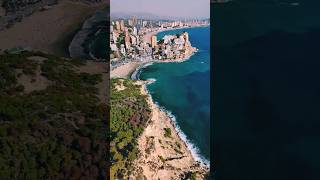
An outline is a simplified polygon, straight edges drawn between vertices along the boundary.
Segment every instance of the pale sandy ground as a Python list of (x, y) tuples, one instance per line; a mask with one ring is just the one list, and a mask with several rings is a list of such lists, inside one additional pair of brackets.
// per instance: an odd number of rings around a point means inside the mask
[(136, 68), (137, 68), (142, 64), (144, 63), (142, 62), (129, 62), (125, 64), (118, 67), (114, 69), (110, 72), (110, 78), (128, 78), (126, 77), (130, 76), (130, 74), (134, 72)]
[(191, 51), (187, 58), (170, 60), (161, 60), (143, 61), (139, 61), (129, 62), (114, 69), (110, 71), (110, 78), (130, 78), (129, 76), (140, 66), (143, 64), (148, 63), (154, 62), (161, 63), (180, 63), (185, 61), (189, 59), (189, 58), (198, 50), (194, 48), (192, 52)]
[(68, 0), (63, 0), (57, 5), (52, 6), (50, 10), (36, 12), (30, 16), (26, 17), (20, 22), (15, 24), (11, 28), (1, 31), (0, 32), (0, 49), (3, 50), (13, 48), (18, 46), (27, 47), (34, 49), (39, 50), (57, 55), (65, 56), (67, 53), (67, 48), (73, 36), (77, 29), (81, 27), (82, 23), (88, 18), (97, 10), (105, 7), (105, 4), (87, 5), (82, 3), (72, 2)]
[[(148, 103), (152, 110), (151, 120), (141, 136), (138, 140), (138, 145), (140, 153), (138, 158), (134, 162), (135, 172), (130, 179), (139, 179), (143, 176), (149, 180), (160, 179), (160, 180), (181, 179), (183, 175), (188, 172), (197, 172), (197, 179), (204, 179), (203, 175), (207, 173), (209, 169), (194, 160), (190, 151), (184, 141), (181, 139), (176, 131), (170, 118), (154, 104), (150, 96), (145, 89), (146, 82), (141, 81), (137, 81), (137, 84), (142, 85), (141, 92), (143, 94), (148, 95)], [(170, 128), (172, 133), (171, 137), (164, 137), (164, 128)], [(169, 158), (178, 158), (172, 160)], [(180, 143), (180, 147), (176, 145)]]
[[(99, 89), (98, 96), (102, 103), (108, 103), (109, 97), (109, 64), (104, 62), (87, 61), (85, 65), (78, 67), (74, 67), (80, 72), (82, 72), (92, 74), (102, 74), (102, 81), (98, 84), (97, 85), (98, 91)], [(41, 74), (42, 74), (40, 66), (37, 66), (37, 68), (35, 76), (29, 76), (22, 73), (22, 71), (18, 72), (18, 74), (22, 74), (17, 77), (18, 83), (24, 86), (24, 90), (27, 94), (37, 90), (43, 90), (47, 88), (48, 86), (52, 85), (52, 81), (49, 80)], [(34, 56), (29, 58), (30, 59), (38, 61), (38, 63), (43, 63), (40, 61), (46, 60), (46, 58), (37, 56)]]
[(108, 103), (109, 101), (109, 89), (110, 91), (109, 82), (109, 64), (105, 62), (99, 62), (91, 61), (87, 61), (85, 66), (80, 66), (78, 70), (81, 72), (89, 73), (90, 74), (102, 74), (102, 82), (100, 82), (97, 86), (97, 87), (99, 90), (99, 99), (104, 103)]
[[(32, 77), (24, 74), (23, 72), (22, 74), (22, 70), (18, 70), (18, 74), (21, 74), (17, 78), (18, 83), (24, 86), (24, 90), (27, 94), (37, 90), (43, 90), (47, 88), (48, 86), (52, 84), (52, 82), (50, 81), (42, 75), (41, 76), (42, 72), (40, 66), (37, 66), (37, 70), (35, 72), (35, 76)], [(29, 57), (28, 59), (37, 61), (39, 63), (43, 63), (41, 62), (45, 60), (48, 59), (43, 57), (37, 56), (32, 56), (34, 57)]]

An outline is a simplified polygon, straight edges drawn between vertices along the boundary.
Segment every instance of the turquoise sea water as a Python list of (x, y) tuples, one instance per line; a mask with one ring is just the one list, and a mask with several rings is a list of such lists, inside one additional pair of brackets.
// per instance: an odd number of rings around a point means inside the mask
[(147, 87), (154, 101), (175, 117), (176, 124), (184, 137), (182, 137), (187, 139), (189, 145), (192, 146), (192, 151), (197, 157), (206, 162), (210, 160), (210, 27), (200, 27), (196, 28), (174, 30), (162, 32), (157, 35), (159, 39), (168, 34), (176, 34), (185, 31), (189, 33), (191, 44), (200, 50), (198, 52), (189, 58), (191, 59), (181, 63), (158, 63), (145, 67), (140, 74), (140, 79), (144, 80), (153, 79), (156, 81), (148, 85)]

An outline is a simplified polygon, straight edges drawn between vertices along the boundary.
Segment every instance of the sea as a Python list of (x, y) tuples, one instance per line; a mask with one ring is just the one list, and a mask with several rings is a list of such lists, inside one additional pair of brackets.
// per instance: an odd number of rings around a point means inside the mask
[(91, 59), (107, 59), (107, 50), (109, 45), (108, 42), (108, 37), (109, 33), (107, 28), (109, 28), (108, 23), (109, 25), (108, 18), (108, 8), (107, 8), (100, 11), (97, 11), (94, 16), (95, 18), (94, 24), (93, 22), (90, 29), (91, 34), (90, 32), (89, 38), (88, 36), (85, 43), (85, 48)]
[(186, 61), (178, 63), (154, 63), (145, 67), (141, 70), (139, 78), (143, 80), (152, 80), (153, 83), (148, 84), (147, 88), (152, 97), (153, 101), (160, 107), (166, 111), (169, 116), (171, 116), (181, 137), (187, 144), (191, 150), (194, 157), (198, 160), (208, 165), (210, 161), (210, 83), (210, 27), (198, 27), (194, 28), (172, 30), (161, 32), (157, 34), (157, 40), (161, 39), (164, 35), (173, 35), (184, 32), (188, 32), (191, 44), (200, 50), (192, 56)]
[(213, 99), (215, 110), (213, 116), (214, 121), (213, 161), (216, 169), (215, 174), (215, 179), (246, 179), (250, 180), (291, 179), (304, 179), (313, 180), (320, 179), (320, 110), (320, 85), (319, 81), (320, 73), (320, 55), (319, 51), (320, 35), (320, 2), (311, 0), (235, 0), (227, 3), (213, 4), (211, 8), (213, 22), (213, 43), (214, 57), (213, 84), (215, 95)]
[(106, 51), (108, 47), (108, 43), (106, 39), (107, 39), (108, 33), (106, 28), (105, 27), (107, 26), (100, 26), (94, 36), (92, 37), (91, 38), (88, 43), (89, 45), (88, 47), (91, 57), (95, 59), (107, 59), (107, 55)]

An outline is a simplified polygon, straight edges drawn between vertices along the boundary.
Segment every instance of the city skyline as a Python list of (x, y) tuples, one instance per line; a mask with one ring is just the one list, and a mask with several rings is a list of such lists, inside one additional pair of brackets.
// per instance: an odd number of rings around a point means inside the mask
[(181, 18), (210, 18), (210, 1), (208, 0), (162, 0), (163, 1), (155, 0), (111, 0), (110, 4), (110, 8), (111, 14), (148, 14), (162, 17)]

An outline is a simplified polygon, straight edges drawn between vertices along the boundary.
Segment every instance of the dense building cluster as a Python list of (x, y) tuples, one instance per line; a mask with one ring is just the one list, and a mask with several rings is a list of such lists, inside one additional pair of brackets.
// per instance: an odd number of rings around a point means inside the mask
[(196, 49), (192, 47), (189, 38), (189, 34), (185, 32), (181, 34), (171, 35), (165, 35), (159, 42), (153, 32), (158, 32), (169, 29), (179, 28), (183, 28), (195, 26), (207, 25), (209, 23), (206, 21), (200, 21), (196, 20), (188, 21), (150, 21), (134, 18), (128, 19), (120, 19), (111, 21), (110, 30), (110, 57), (113, 61), (122, 60), (120, 59), (131, 60), (177, 60), (185, 58), (192, 54)]

